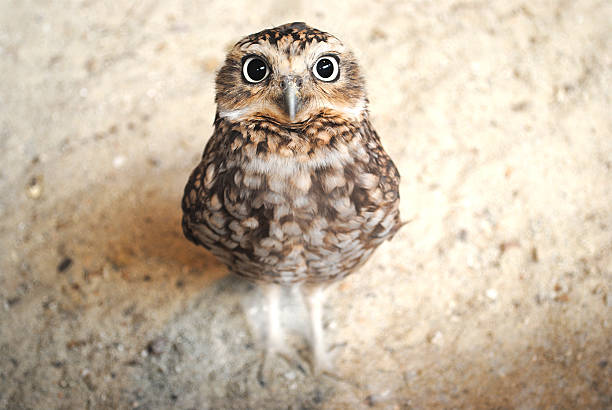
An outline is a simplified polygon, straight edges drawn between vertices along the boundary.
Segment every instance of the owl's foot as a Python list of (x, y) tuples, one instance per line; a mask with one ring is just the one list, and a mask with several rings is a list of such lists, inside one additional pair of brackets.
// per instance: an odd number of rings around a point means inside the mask
[(324, 345), (322, 348), (317, 348), (317, 346), (313, 346), (312, 369), (313, 374), (318, 376), (323, 374), (328, 375), (335, 376), (335, 369), (334, 362), (335, 354), (326, 350)]

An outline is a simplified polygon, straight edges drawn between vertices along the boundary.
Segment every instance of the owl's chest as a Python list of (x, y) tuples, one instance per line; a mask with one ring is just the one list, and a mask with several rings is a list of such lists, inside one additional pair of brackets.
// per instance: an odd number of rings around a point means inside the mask
[(366, 260), (377, 245), (393, 234), (399, 221), (397, 183), (399, 177), (393, 164), (375, 139), (365, 140), (357, 133), (333, 144), (316, 147), (302, 145), (304, 137), (277, 145), (274, 139), (248, 134), (248, 138), (232, 132), (229, 139), (214, 139), (210, 141), (201, 164), (194, 172), (186, 189), (183, 206), (185, 211), (184, 225), (187, 235), (208, 248), (234, 272), (254, 279), (287, 282), (306, 280), (327, 280), (345, 276)]
[(377, 177), (366, 172), (364, 163), (353, 160), (336, 161), (329, 159), (323, 166), (308, 167), (298, 161), (280, 160), (276, 163), (263, 161), (254, 163), (228, 161), (228, 167), (220, 177), (217, 192), (222, 191), (222, 209), (216, 211), (225, 226), (227, 237), (218, 252), (226, 256), (225, 261), (231, 269), (240, 274), (260, 278), (264, 271), (270, 280), (297, 281), (304, 279), (341, 277), (351, 271), (370, 255), (372, 248), (382, 241), (371, 236), (376, 227), (389, 213), (390, 209), (374, 209), (373, 204), (367, 200), (377, 189)]
[(361, 165), (353, 160), (334, 163), (330, 160), (325, 166), (310, 167), (296, 160), (277, 158), (273, 160), (242, 161), (234, 163), (230, 160), (224, 177), (222, 178), (223, 206), (229, 218), (243, 222), (245, 217), (257, 220), (257, 227), (247, 231), (252, 239), (258, 239), (257, 236), (266, 237), (286, 243), (303, 241), (312, 233), (312, 229), (324, 223), (327, 229), (343, 225), (359, 216), (351, 197), (355, 187), (354, 176), (361, 171)]

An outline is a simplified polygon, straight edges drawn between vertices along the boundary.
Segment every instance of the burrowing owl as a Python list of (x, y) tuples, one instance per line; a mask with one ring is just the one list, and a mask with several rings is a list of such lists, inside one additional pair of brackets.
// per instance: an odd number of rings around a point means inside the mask
[(326, 365), (321, 316), (324, 286), (348, 275), (364, 264), (380, 244), (394, 235), (401, 225), (399, 217), (399, 173), (384, 149), (369, 119), (364, 83), (356, 59), (336, 37), (301, 23), (292, 23), (255, 33), (240, 40), (230, 51), (216, 78), (216, 97), (217, 109), (213, 134), (205, 148), (202, 159), (191, 175), (184, 191), (182, 227), (187, 238), (209, 250), (234, 273), (265, 285), (268, 295), (268, 351), (275, 351), (283, 346), (278, 313), (278, 285), (302, 284), (310, 310), (314, 368), (319, 370)]

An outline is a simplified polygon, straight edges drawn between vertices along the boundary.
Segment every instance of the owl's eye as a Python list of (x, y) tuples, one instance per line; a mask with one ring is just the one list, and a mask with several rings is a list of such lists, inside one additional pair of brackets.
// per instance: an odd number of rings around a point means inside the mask
[(269, 71), (268, 66), (265, 61), (261, 58), (256, 56), (248, 57), (244, 60), (242, 70), (244, 78), (250, 83), (258, 83), (264, 80), (268, 75)]
[(316, 62), (313, 67), (313, 73), (317, 79), (327, 82), (331, 82), (336, 80), (339, 76), (339, 68), (338, 59), (333, 56), (321, 56)]

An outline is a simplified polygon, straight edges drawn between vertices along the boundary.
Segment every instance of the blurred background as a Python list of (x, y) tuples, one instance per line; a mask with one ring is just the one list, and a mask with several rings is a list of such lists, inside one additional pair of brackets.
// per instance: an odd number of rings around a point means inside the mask
[[(159, 1), (107, 2), (94, 0), (58, 2), (2, 0), (0, 8), (0, 408), (611, 408), (612, 404), (612, 5), (609, 1), (417, 1), (293, 2)], [(228, 48), (244, 35), (292, 21), (302, 21), (336, 35), (354, 50), (362, 65), (369, 93), (371, 118), (401, 174), (402, 218), (412, 220), (361, 269), (331, 292), (325, 313), (327, 338), (334, 347), (337, 377), (314, 377), (309, 370), (304, 311), (287, 296), (284, 320), (297, 361), (276, 360), (274, 379), (263, 387), (256, 378), (261, 359), (259, 291), (226, 271), (210, 254), (183, 239), (180, 225), (182, 189), (212, 132), (214, 113), (214, 77)]]

